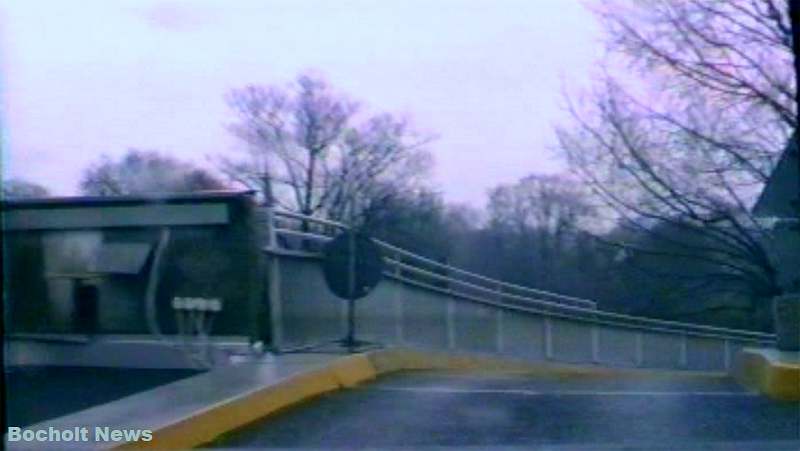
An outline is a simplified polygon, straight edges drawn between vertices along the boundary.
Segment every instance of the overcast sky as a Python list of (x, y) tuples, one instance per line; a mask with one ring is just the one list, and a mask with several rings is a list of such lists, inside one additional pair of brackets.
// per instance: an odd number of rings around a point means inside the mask
[(374, 112), (387, 111), (409, 116), (417, 129), (440, 136), (430, 147), (436, 158), (434, 183), (450, 201), (483, 205), (487, 188), (535, 172), (554, 172), (560, 168), (547, 149), (555, 142), (551, 126), (563, 117), (561, 87), (587, 85), (589, 72), (602, 51), (597, 24), (579, 0), (438, 0), (312, 1), (308, 0), (196, 1), (70, 1), (8, 0), (1, 3), (0, 48), (4, 176), (18, 177), (44, 184), (57, 194), (75, 194), (81, 171), (102, 154), (119, 155), (130, 147), (154, 149), (206, 165), (206, 156), (230, 151), (238, 145), (224, 127), (230, 116), (222, 96), (232, 88), (252, 83), (286, 84), (301, 72), (311, 70), (325, 75), (332, 85)]

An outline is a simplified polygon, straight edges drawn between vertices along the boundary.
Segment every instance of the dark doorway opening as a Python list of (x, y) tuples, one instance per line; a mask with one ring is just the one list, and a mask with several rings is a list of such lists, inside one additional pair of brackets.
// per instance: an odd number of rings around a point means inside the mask
[(75, 302), (74, 319), (74, 327), (76, 333), (87, 334), (96, 334), (98, 326), (98, 305), (99, 291), (97, 286), (84, 283), (77, 280), (73, 292), (73, 298)]

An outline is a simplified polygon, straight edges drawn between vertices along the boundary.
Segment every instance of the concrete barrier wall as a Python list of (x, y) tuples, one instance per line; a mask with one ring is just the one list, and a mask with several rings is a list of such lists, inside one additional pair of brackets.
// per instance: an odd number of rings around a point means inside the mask
[(688, 338), (687, 353), (687, 366), (692, 369), (705, 370), (711, 370), (719, 368), (728, 368), (730, 362), (726, 363), (725, 351), (726, 345), (724, 341), (713, 339), (696, 337)]
[(637, 342), (639, 335), (637, 331), (623, 328), (606, 327), (597, 328), (599, 354), (598, 359), (599, 362), (614, 366), (629, 367), (637, 366), (639, 363), (639, 358), (637, 352)]
[(551, 358), (558, 361), (579, 363), (592, 361), (592, 337), (591, 324), (567, 320), (555, 319), (551, 319), (551, 335), (552, 347)]
[(543, 317), (537, 317), (532, 315), (511, 310), (502, 310), (502, 340), (503, 348), (501, 353), (505, 355), (512, 356), (538, 361), (545, 359), (545, 321)]
[(682, 335), (674, 334), (655, 332), (640, 333), (642, 362), (642, 366), (654, 368), (677, 368), (682, 367), (681, 360)]
[[(730, 367), (733, 354), (751, 340), (732, 337), (709, 337), (681, 330), (658, 330), (635, 324), (617, 324), (586, 318), (570, 318), (558, 313), (498, 305), (497, 296), (455, 293), (444, 287), (429, 286), (386, 276), (376, 290), (356, 303), (357, 338), (386, 344), (409, 345), (432, 349), (468, 351), (502, 355), (534, 361), (548, 360), (569, 363), (594, 363), (605, 366), (695, 370), (702, 371), (727, 371)], [(282, 338), (275, 343), (278, 349), (333, 340), (344, 337), (346, 330), (346, 302), (336, 299), (327, 289), (319, 259), (276, 255), (273, 259), (279, 266), (280, 301), (278, 322), (283, 330)]]
[(341, 338), (345, 332), (342, 302), (327, 290), (321, 268), (317, 261), (298, 258), (278, 258), (280, 281), (270, 280), (270, 283), (280, 283), (280, 304), (282, 330), (281, 345), (285, 347), (301, 346)]

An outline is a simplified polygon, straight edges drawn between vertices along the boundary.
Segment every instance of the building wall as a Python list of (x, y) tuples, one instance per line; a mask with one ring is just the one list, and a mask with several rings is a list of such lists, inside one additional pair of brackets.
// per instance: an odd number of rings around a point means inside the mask
[(20, 232), (11, 234), (4, 234), (3, 245), (3, 253), (4, 281), (3, 298), (5, 313), (5, 330), (10, 332), (23, 331), (39, 332), (48, 329), (49, 318), (45, 315), (50, 311), (47, 303), (48, 295), (48, 287), (45, 281), (43, 267), (44, 269), (43, 237), (41, 233), (33, 233)]
[(786, 289), (800, 290), (800, 230), (797, 230), (798, 225), (793, 226), (788, 223), (781, 223), (772, 232), (772, 236), (768, 245), (777, 268), (779, 280), (782, 287)]
[[(4, 232), (5, 272), (4, 302), (7, 307), (8, 332), (49, 333), (75, 333), (73, 286), (75, 282), (67, 275), (87, 272), (93, 256), (103, 243), (150, 243), (151, 252), (139, 274), (108, 274), (86, 282), (97, 286), (99, 294), (98, 311), (98, 333), (149, 333), (145, 318), (145, 296), (147, 281), (160, 231), (158, 226), (143, 227), (116, 227), (57, 230), (16, 230)], [(161, 276), (156, 298), (158, 323), (163, 333), (176, 333), (176, 316), (171, 306), (172, 297), (179, 296), (222, 298), (223, 310), (214, 321), (212, 334), (260, 337), (258, 317), (263, 299), (263, 273), (253, 219), (253, 206), (251, 196), (240, 196), (226, 200), (230, 221), (226, 224), (169, 226), (170, 238), (162, 261)], [(99, 218), (107, 207), (87, 205), (84, 201), (79, 208), (97, 208)]]
[(778, 271), (779, 282), (785, 290), (800, 291), (800, 231), (798, 222), (790, 223), (791, 219), (797, 220), (800, 212), (800, 174), (798, 167), (799, 150), (796, 134), (790, 141), (783, 153), (780, 160), (771, 174), (753, 210), (753, 214), (757, 217), (766, 218), (779, 218), (789, 220), (784, 222), (778, 223), (772, 231), (767, 244), (772, 258)]

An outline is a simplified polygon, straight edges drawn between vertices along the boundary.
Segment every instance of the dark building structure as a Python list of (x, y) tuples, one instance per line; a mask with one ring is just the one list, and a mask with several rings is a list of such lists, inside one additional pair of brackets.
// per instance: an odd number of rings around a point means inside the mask
[(796, 135), (787, 146), (764, 188), (753, 210), (755, 216), (763, 219), (765, 224), (771, 228), (770, 238), (767, 244), (778, 268), (780, 284), (787, 290), (800, 291), (800, 170), (798, 161), (800, 154)]
[(3, 202), (4, 302), (5, 336), (14, 339), (73, 339), (90, 341), (108, 335), (167, 336), (178, 333), (180, 319), (173, 305), (175, 298), (218, 299), (220, 308), (208, 326), (212, 336), (229, 336), (251, 341), (268, 339), (268, 321), (264, 300), (264, 279), (253, 192), (207, 192), (202, 193), (161, 196), (79, 197), (16, 200)]

